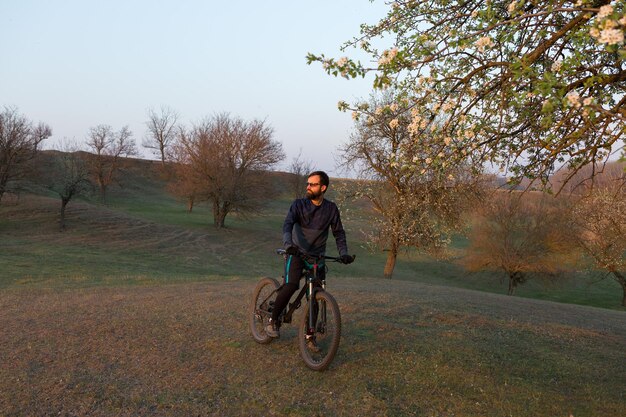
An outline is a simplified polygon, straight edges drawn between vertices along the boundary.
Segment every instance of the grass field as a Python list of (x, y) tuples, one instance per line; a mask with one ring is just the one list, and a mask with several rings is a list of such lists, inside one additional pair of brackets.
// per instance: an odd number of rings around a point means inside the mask
[[(70, 202), (67, 215), (68, 230), (59, 233), (57, 224), (59, 201), (44, 193), (23, 195), (18, 203), (7, 198), (0, 208), (0, 416), (74, 415), (341, 416), (626, 416), (626, 316), (619, 304), (622, 289), (610, 280), (592, 284), (593, 276), (574, 275), (567, 281), (546, 285), (530, 281), (519, 289), (519, 297), (505, 297), (506, 286), (491, 274), (468, 274), (452, 261), (440, 262), (414, 252), (401, 255), (393, 280), (380, 279), (386, 254), (366, 252), (357, 226), (345, 220), (355, 264), (331, 266), (329, 288), (339, 302), (344, 322), (340, 352), (328, 372), (316, 373), (305, 368), (298, 355), (294, 327), (283, 330), (283, 338), (267, 346), (255, 345), (247, 330), (247, 303), (259, 276), (279, 276), (283, 261), (272, 250), (280, 245), (282, 220), (291, 198), (276, 198), (251, 219), (228, 217), (226, 230), (214, 230), (208, 208), (198, 205), (191, 214), (165, 193), (156, 176), (136, 174), (127, 178), (123, 188), (112, 189), (107, 207), (88, 200)], [(460, 251), (467, 242), (457, 237), (453, 246)]]
[(303, 416), (623, 416), (626, 412), (626, 363), (623, 359), (626, 346), (626, 317), (622, 312), (545, 302), (409, 282), (354, 278), (335, 279), (331, 287), (343, 314), (344, 330), (338, 355), (328, 372), (316, 373), (305, 368), (298, 355), (294, 328), (284, 328), (282, 338), (269, 345), (256, 345), (247, 330), (247, 303), (255, 282), (249, 278), (166, 285), (146, 285), (67, 289), (11, 289), (0, 292), (0, 317), (4, 326), (0, 346), (0, 415), (48, 415)]
[[(51, 197), (26, 195), (15, 205), (4, 203), (0, 206), (0, 259), (4, 267), (0, 273), (0, 289), (16, 285), (89, 286), (115, 283), (124, 284), (140, 281), (170, 282), (204, 280), (206, 276), (279, 276), (281, 265), (273, 250), (280, 246), (282, 221), (290, 202), (290, 197), (283, 197), (272, 201), (255, 216), (245, 219), (229, 216), (226, 230), (215, 230), (211, 225), (212, 216), (206, 206), (198, 205), (192, 213), (186, 213), (185, 206), (153, 186), (145, 196), (140, 190), (124, 189), (112, 191), (107, 207), (88, 201), (71, 202), (67, 210), (68, 230), (60, 233), (57, 225), (59, 201)], [(567, 278), (551, 283), (529, 281), (517, 289), (516, 296), (615, 309), (625, 311), (620, 305), (621, 289), (616, 282), (599, 274), (571, 273)], [(497, 293), (506, 293), (506, 283), (495, 273), (468, 273), (453, 260), (441, 261), (410, 251), (400, 255), (394, 274), (394, 279), (464, 288)], [(349, 267), (339, 267), (333, 272), (341, 276), (381, 277), (386, 253), (370, 253), (364, 242), (359, 227), (345, 220), (351, 252), (357, 254), (357, 262)], [(461, 236), (453, 242), (458, 253), (466, 243)], [(329, 247), (331, 252), (335, 250), (332, 240)]]

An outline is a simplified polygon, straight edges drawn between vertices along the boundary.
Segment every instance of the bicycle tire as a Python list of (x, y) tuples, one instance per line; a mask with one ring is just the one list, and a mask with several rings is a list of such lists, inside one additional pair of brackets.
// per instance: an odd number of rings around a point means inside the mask
[[(325, 291), (318, 291), (315, 296), (315, 300), (318, 304), (318, 317), (314, 337), (321, 352), (314, 352), (307, 347), (307, 334), (309, 311), (309, 307), (307, 306), (300, 322), (298, 338), (301, 356), (307, 367), (317, 371), (322, 371), (328, 368), (335, 356), (339, 346), (341, 331), (341, 320), (340, 311), (337, 303), (332, 295)], [(323, 318), (324, 304), (326, 312), (326, 319)]]
[(272, 302), (276, 299), (276, 291), (280, 285), (276, 279), (267, 277), (263, 277), (258, 283), (255, 288), (249, 310), (250, 323), (250, 329), (252, 336), (257, 343), (264, 344), (270, 343), (273, 339), (265, 333), (265, 327), (268, 323), (269, 318), (271, 313), (270, 306), (260, 304)]

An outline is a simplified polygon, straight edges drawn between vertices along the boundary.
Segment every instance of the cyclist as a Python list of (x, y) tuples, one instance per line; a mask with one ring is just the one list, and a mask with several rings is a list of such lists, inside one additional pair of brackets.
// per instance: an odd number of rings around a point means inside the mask
[[(306, 198), (296, 199), (292, 204), (288, 212), (283, 225), (283, 242), (287, 255), (285, 266), (284, 282), (277, 295), (271, 317), (265, 329), (267, 335), (275, 339), (280, 336), (277, 322), (280, 315), (287, 306), (292, 295), (298, 290), (300, 281), (305, 265), (300, 254), (316, 257), (325, 254), (329, 229), (332, 231), (342, 263), (347, 264), (353, 262), (354, 258), (348, 254), (345, 232), (342, 225), (338, 208), (335, 203), (323, 197), (329, 186), (329, 177), (324, 171), (315, 171), (308, 175)], [(322, 264), (318, 271), (319, 279), (325, 279), (325, 269)], [(316, 348), (315, 342), (311, 336), (307, 343), (312, 350)]]

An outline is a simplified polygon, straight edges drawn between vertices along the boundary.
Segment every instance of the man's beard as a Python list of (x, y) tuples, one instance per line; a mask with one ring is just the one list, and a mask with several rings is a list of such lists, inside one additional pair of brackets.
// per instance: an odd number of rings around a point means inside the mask
[(323, 193), (320, 189), (320, 191), (316, 193), (310, 190), (307, 190), (306, 193), (306, 198), (311, 199), (309, 200), (317, 199), (323, 195)]

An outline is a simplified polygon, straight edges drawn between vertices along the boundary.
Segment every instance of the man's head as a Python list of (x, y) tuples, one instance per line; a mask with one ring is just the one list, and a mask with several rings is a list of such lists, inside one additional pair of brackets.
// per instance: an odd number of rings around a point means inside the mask
[(307, 180), (307, 186), (306, 197), (312, 200), (318, 199), (323, 196), (327, 189), (329, 184), (329, 177), (325, 172), (321, 171), (315, 171), (310, 173)]

